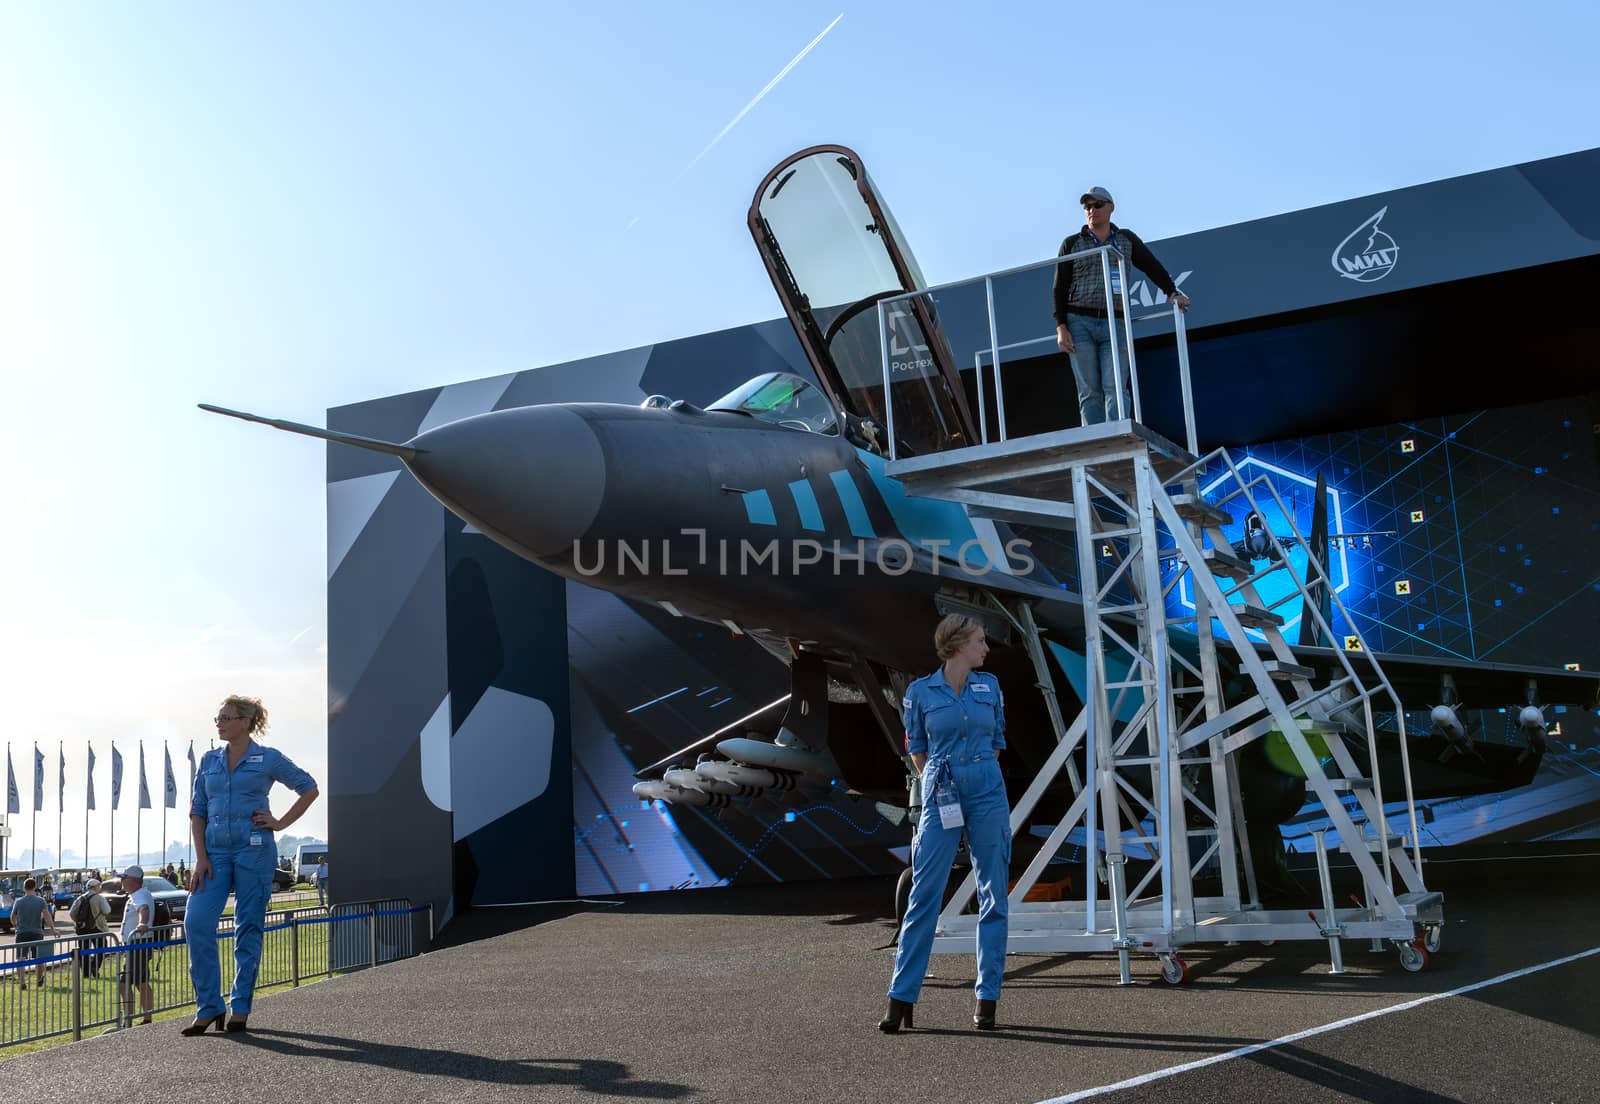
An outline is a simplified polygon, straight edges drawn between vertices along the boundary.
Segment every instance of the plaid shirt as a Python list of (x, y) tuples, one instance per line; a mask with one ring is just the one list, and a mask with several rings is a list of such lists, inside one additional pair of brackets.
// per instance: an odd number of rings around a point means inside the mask
[[(1066, 324), (1072, 314), (1106, 318), (1104, 279), (1099, 255), (1092, 255), (1057, 264), (1053, 288), (1054, 318), (1058, 325)], [(1112, 224), (1108, 243), (1100, 243), (1086, 227), (1063, 241), (1058, 257), (1111, 243), (1137, 269), (1147, 277), (1165, 294), (1172, 296), (1177, 288), (1166, 270), (1134, 232)]]

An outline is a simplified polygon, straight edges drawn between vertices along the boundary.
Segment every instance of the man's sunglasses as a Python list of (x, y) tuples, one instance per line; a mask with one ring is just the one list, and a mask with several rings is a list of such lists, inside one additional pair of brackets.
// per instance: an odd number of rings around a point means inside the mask
[(1108, 205), (1105, 201), (1094, 201), (1082, 204), (1085, 210), (1098, 210)]

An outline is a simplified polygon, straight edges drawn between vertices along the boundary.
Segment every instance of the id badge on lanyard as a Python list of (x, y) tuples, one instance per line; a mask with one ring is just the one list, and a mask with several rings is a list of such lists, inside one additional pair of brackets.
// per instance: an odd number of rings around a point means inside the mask
[(942, 827), (948, 830), (962, 827), (964, 822), (958, 794), (948, 765), (945, 765), (936, 784), (935, 801)]

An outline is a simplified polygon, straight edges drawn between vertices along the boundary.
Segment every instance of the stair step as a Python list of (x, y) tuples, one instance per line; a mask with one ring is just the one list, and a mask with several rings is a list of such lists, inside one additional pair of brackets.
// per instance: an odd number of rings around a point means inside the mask
[(1229, 606), (1242, 626), (1249, 628), (1281, 628), (1286, 621), (1282, 616), (1261, 608), (1245, 604)]
[(1202, 549), (1201, 560), (1213, 574), (1235, 581), (1241, 581), (1251, 577), (1254, 572), (1247, 562), (1227, 552), (1214, 548)]
[[(1304, 679), (1308, 680), (1316, 674), (1314, 668), (1276, 660), (1268, 660), (1264, 665), (1270, 677), (1276, 680)], [(1306, 726), (1302, 725), (1303, 731)]]
[(1363, 835), (1356, 841), (1347, 841), (1341, 840), (1340, 850), (1350, 851), (1353, 849), (1352, 843), (1362, 845), (1370, 852), (1378, 852), (1405, 847), (1405, 837), (1400, 835), (1392, 833), (1385, 837), (1381, 837), (1374, 835)]
[[(1372, 790), (1372, 783), (1371, 779), (1356, 777), (1358, 778), (1330, 778), (1326, 780), (1334, 791), (1357, 792)], [(1309, 781), (1306, 789), (1312, 788)]]
[(1171, 501), (1179, 515), (1188, 521), (1197, 523), (1204, 528), (1221, 528), (1232, 524), (1233, 520), (1232, 516), (1221, 509), (1206, 502), (1197, 495), (1181, 494), (1171, 496)]

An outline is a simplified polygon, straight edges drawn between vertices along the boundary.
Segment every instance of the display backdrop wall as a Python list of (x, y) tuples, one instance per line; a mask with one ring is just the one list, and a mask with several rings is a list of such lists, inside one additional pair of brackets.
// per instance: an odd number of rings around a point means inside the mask
[[(1556, 312), (1524, 341), (1473, 339), (1452, 306), (1520, 301), (1530, 287), (1600, 287), (1600, 150), (1153, 243), (1196, 302), (1190, 316), (1199, 413), (1235, 444), (1280, 435), (1326, 408), (1340, 410), (1340, 431), (1239, 448), (1250, 464), (1273, 475), (1307, 530), (1316, 475), (1327, 475), (1336, 532), (1395, 530), (1395, 534), (1337, 552), (1341, 595), (1375, 648), (1531, 664), (1600, 664), (1592, 627), (1600, 618), (1600, 487), (1595, 444), (1600, 327), (1578, 311)], [(786, 668), (751, 641), (555, 577), (512, 556), (447, 513), (390, 457), (334, 445), (328, 448), (330, 838), (341, 854), (340, 891), (354, 898), (400, 895), (453, 908), (573, 895), (840, 876), (896, 870), (909, 835), (900, 810), (829, 793), (717, 812), (641, 805), (630, 791), (635, 769), (753, 713), (744, 727), (771, 731), (776, 713), (757, 713), (787, 692)], [(703, 404), (763, 371), (811, 372), (786, 321), (781, 320), (334, 409), (331, 428), (391, 440), (489, 409), (562, 401), (638, 402), (654, 392)], [(1479, 839), (1540, 840), (1595, 833), (1600, 819), (1600, 747), (1594, 714), (1572, 709), (1534, 787), (1427, 813), (1432, 843)], [(1019, 281), (1001, 295), (1004, 341), (1050, 333), (1047, 274)], [(1073, 409), (1067, 367), (1048, 352), (1005, 369), (1042, 414)], [(972, 322), (953, 298), (940, 306), (959, 354)], [(1158, 336), (1140, 361), (1155, 392), (1169, 351)], [(1505, 370), (1486, 384), (1465, 361), (1489, 356)], [(1520, 227), (1503, 219), (1513, 200), (1530, 213)]]

